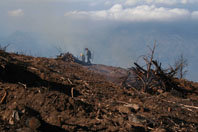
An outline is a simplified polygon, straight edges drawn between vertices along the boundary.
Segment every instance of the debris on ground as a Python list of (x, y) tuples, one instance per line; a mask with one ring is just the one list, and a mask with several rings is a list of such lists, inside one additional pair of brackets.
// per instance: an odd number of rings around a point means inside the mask
[[(169, 80), (159, 83), (160, 85), (152, 88), (152, 92), (148, 92), (144, 89), (140, 78), (139, 87), (136, 87), (138, 76), (134, 72), (114, 67), (102, 66), (95, 65), (87, 66), (77, 63), (71, 59), (66, 59), (66, 62), (61, 59), (57, 59), (34, 57), (21, 55), (0, 51), (0, 132), (32, 132), (36, 131), (40, 132), (53, 131), (61, 132), (74, 131), (122, 131), (155, 132), (174, 132), (185, 131), (194, 132), (198, 131), (198, 83), (192, 82), (185, 80), (175, 79), (170, 82), (164, 83)], [(159, 77), (156, 73), (149, 86), (155, 84), (158, 80), (154, 77)], [(118, 75), (118, 72), (122, 73), (122, 77)], [(178, 90), (175, 86), (183, 89)], [(141, 76), (143, 79), (146, 74)], [(161, 78), (159, 81), (164, 81)], [(100, 69), (100, 67), (106, 70)], [(175, 84), (169, 84), (173, 82)]]

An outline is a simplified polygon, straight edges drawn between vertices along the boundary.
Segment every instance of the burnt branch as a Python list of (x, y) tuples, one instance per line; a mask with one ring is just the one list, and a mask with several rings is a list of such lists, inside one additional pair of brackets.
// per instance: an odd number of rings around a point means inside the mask
[[(129, 85), (132, 86), (139, 90), (144, 91), (142, 92), (157, 93), (167, 91), (171, 91), (172, 89), (176, 90), (180, 90), (180, 89), (177, 82), (176, 83), (174, 75), (175, 76), (180, 66), (179, 66), (175, 68), (170, 67), (169, 69), (163, 69), (161, 63), (156, 60), (154, 60), (154, 56), (156, 47), (156, 43), (155, 41), (153, 48), (149, 48), (151, 52), (150, 51), (150, 55), (142, 57), (146, 65), (146, 68), (145, 68), (137, 63), (135, 61), (134, 65), (135, 66), (129, 69), (133, 72), (133, 73), (135, 77), (135, 83), (134, 83)], [(124, 81), (123, 83), (124, 85), (122, 86), (126, 86), (127, 83), (131, 83), (133, 82), (130, 82), (129, 76), (127, 76)], [(134, 86), (133, 84), (134, 84), (136, 85)]]

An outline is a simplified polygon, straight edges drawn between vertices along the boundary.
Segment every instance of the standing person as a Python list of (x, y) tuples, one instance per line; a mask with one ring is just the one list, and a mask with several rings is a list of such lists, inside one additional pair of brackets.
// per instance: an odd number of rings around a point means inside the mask
[(90, 61), (91, 57), (91, 51), (87, 48), (85, 48), (87, 57), (87, 63), (90, 64), (92, 63)]
[(80, 55), (83, 63), (85, 63), (85, 56), (82, 52)]

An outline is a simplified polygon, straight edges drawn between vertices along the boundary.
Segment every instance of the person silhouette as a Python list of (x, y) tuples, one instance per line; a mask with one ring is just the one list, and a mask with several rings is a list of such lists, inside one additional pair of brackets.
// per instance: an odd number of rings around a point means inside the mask
[(91, 60), (90, 62), (91, 56), (91, 51), (87, 48), (85, 48), (87, 59), (87, 63), (90, 64), (91, 64)]

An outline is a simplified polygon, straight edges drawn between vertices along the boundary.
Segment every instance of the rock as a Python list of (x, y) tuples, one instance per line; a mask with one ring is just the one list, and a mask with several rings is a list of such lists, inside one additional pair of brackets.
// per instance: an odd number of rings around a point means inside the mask
[(51, 112), (51, 113), (47, 118), (47, 122), (53, 125), (58, 126), (60, 127), (61, 125), (61, 116), (59, 112), (55, 111)]
[(158, 89), (157, 92), (161, 94), (164, 92), (162, 89)]
[(132, 114), (128, 116), (128, 120), (131, 122), (138, 124), (142, 124), (146, 122), (146, 119), (143, 117), (139, 115), (136, 115)]
[(14, 110), (13, 110), (12, 114), (9, 120), (9, 124), (12, 125), (14, 125), (15, 121), (19, 121), (20, 120), (18, 111)]
[(131, 113), (131, 109), (129, 107), (123, 106), (119, 106), (115, 108), (121, 113), (131, 114), (129, 113)]
[(135, 104), (126, 104), (128, 105), (124, 105), (124, 106), (134, 109), (136, 111), (138, 111), (140, 109), (139, 105)]
[(27, 119), (26, 124), (28, 127), (34, 130), (35, 130), (40, 127), (41, 124), (39, 120), (35, 117), (30, 117), (32, 118)]
[(12, 116), (16, 121), (19, 121), (20, 119), (18, 111), (14, 110)]
[(12, 125), (14, 125), (14, 119), (12, 118), (9, 119), (9, 124)]

